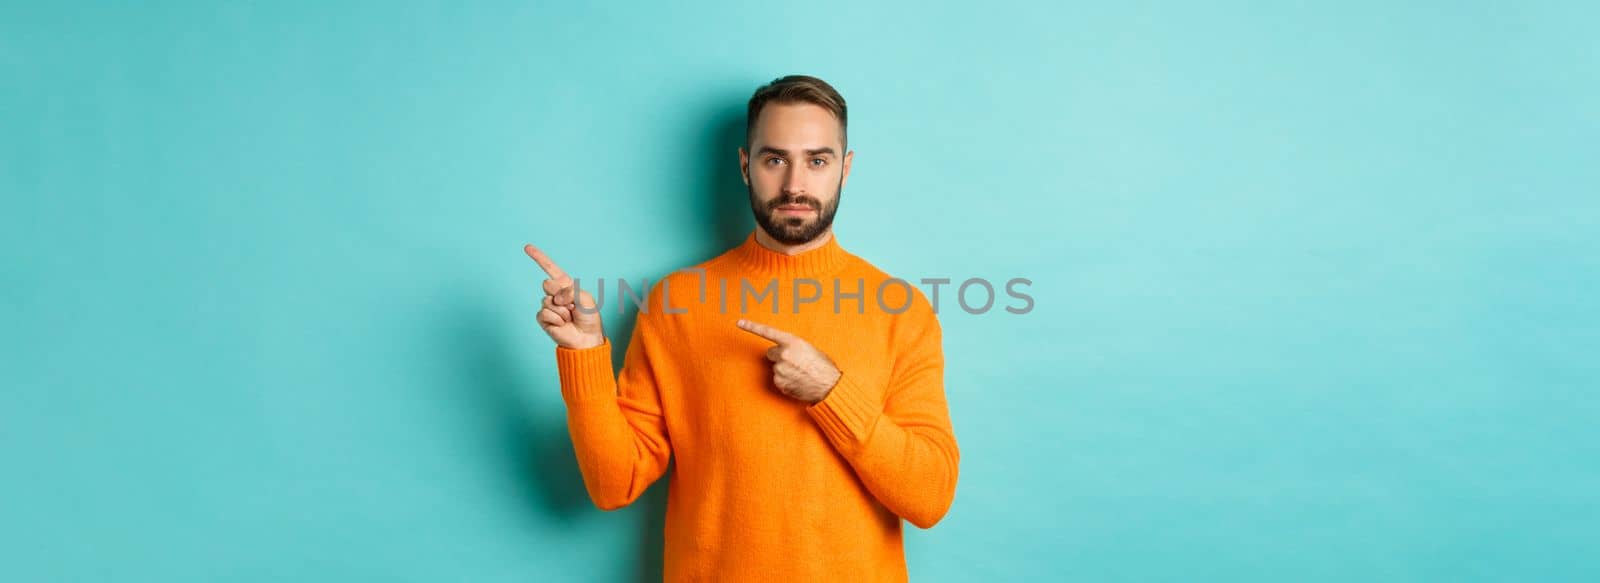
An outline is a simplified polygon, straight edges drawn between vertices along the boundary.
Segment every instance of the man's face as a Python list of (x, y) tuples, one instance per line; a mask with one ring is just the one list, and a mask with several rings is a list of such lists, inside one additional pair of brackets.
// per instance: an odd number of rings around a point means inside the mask
[(807, 103), (769, 103), (762, 110), (752, 131), (749, 151), (740, 148), (741, 168), (750, 197), (751, 207), (758, 225), (774, 239), (786, 245), (797, 245), (811, 241), (827, 230), (834, 218), (842, 190), (847, 180), (854, 152), (844, 152), (843, 136), (838, 120), (823, 107)]

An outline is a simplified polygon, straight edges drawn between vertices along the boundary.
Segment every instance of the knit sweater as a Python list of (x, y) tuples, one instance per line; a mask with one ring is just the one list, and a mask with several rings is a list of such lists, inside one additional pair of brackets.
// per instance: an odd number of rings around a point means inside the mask
[[(959, 456), (944, 392), (941, 328), (931, 305), (914, 284), (897, 280), (841, 247), (835, 234), (822, 247), (789, 256), (759, 245), (753, 231), (743, 243), (714, 258), (665, 277), (646, 293), (619, 374), (613, 375), (611, 342), (587, 349), (555, 348), (569, 428), (585, 486), (596, 506), (609, 511), (631, 504), (676, 461), (668, 482), (663, 565), (667, 581), (906, 581), (901, 519), (929, 529), (947, 513), (956, 491)], [(842, 375), (823, 400), (811, 405), (778, 392), (766, 353), (772, 343), (735, 326), (741, 317), (796, 334), (829, 356)], [(601, 298), (603, 311), (614, 313), (617, 298)]]

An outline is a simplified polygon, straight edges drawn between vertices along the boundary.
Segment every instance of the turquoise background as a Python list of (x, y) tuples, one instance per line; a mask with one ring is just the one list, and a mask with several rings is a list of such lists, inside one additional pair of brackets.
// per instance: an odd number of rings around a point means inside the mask
[[(842, 245), (902, 277), (1032, 278), (1033, 313), (970, 315), (943, 301), (949, 403), (963, 455), (957, 500), (945, 520), (927, 532), (907, 526), (908, 565), (915, 581), (1576, 581), (1600, 579), (1600, 301), (1600, 48), (1595, 4), (1434, 2), (1004, 4), (849, 3), (576, 6), (572, 3), (6, 3), (0, 10), (0, 332), (0, 580), (17, 581), (637, 581), (659, 579), (664, 481), (633, 507), (607, 514), (589, 503), (571, 455), (550, 342), (533, 321), (540, 273), (519, 247), (534, 241), (578, 276), (652, 278), (719, 253), (753, 227), (735, 165), (746, 97), (759, 83), (796, 71), (833, 81), (850, 101), (855, 168), (836, 224)], [(625, 335), (633, 318), (609, 316), (609, 334)]]

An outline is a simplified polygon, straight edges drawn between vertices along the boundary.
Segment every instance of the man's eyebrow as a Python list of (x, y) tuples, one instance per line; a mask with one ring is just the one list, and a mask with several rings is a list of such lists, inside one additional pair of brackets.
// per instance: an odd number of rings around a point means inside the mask
[[(785, 157), (791, 153), (787, 150), (774, 148), (769, 146), (763, 146), (757, 150), (758, 154), (765, 154), (769, 153)], [(820, 148), (803, 150), (809, 156), (813, 156), (823, 154), (836, 154), (836, 151), (830, 147), (824, 147)]]

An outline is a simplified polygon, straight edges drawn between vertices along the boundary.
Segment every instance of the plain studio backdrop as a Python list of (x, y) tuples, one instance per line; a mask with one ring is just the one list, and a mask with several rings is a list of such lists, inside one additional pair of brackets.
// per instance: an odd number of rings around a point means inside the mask
[[(969, 314), (942, 293), (949, 402), (963, 460), (952, 511), (931, 531), (905, 526), (913, 580), (1251, 581), (1596, 580), (1600, 504), (1600, 53), (1594, 4), (1438, 2), (996, 4), (850, 3), (577, 6), (572, 3), (8, 2), (0, 11), (0, 580), (27, 581), (657, 581), (666, 480), (626, 510), (600, 512), (586, 497), (567, 433), (551, 342), (534, 323), (541, 274), (520, 248), (533, 241), (577, 276), (652, 280), (721, 252), (753, 228), (736, 165), (746, 99), (758, 84), (795, 72), (832, 81), (849, 101), (855, 165), (836, 223), (841, 245), (901, 277), (1031, 279), (1032, 312)], [(607, 312), (608, 335), (625, 339), (634, 315)]]

